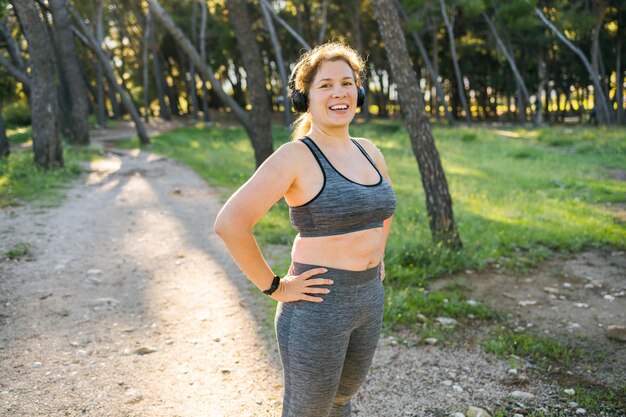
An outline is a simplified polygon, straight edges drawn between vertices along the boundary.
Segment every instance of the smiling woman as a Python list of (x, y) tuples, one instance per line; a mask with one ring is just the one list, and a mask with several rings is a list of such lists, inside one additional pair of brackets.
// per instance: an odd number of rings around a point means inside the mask
[[(351, 106), (346, 100), (342, 103), (338, 101), (332, 104), (339, 106), (343, 109), (332, 109), (336, 111), (343, 111), (352, 119), (357, 108), (364, 104), (365, 92), (362, 83), (364, 76), (365, 63), (357, 52), (339, 43), (327, 43), (308, 52), (302, 56), (292, 73), (290, 81), (291, 96), (295, 111), (302, 113), (294, 125), (292, 139), (297, 139), (305, 135), (311, 126), (311, 122), (314, 115), (313, 111), (309, 112), (309, 94), (329, 92), (334, 84), (346, 87), (348, 94), (356, 90), (357, 98), (356, 106)], [(323, 63), (326, 68), (323, 75), (319, 70)]]
[[(275, 329), (284, 372), (283, 417), (326, 417), (350, 415), (351, 400), (364, 381), (375, 351), (382, 326), (384, 298), (384, 250), (396, 204), (395, 195), (382, 154), (369, 139), (350, 137), (349, 128), (358, 107), (364, 104), (365, 95), (362, 85), (363, 60), (355, 50), (342, 43), (327, 43), (303, 54), (290, 79), (291, 98), (295, 109), (302, 114), (296, 122), (292, 141), (283, 145), (264, 162), (250, 179), (226, 202), (215, 223), (215, 229), (244, 273), (259, 288), (278, 302), (275, 319)], [(292, 264), (286, 277), (281, 278), (273, 273), (260, 252), (251, 230), (264, 214), (282, 197), (289, 204), (291, 224), (299, 232), (292, 246)]]

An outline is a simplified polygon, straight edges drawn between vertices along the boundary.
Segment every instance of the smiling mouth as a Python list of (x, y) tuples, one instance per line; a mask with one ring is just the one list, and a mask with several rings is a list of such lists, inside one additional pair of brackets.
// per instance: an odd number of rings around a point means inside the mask
[(339, 104), (337, 105), (335, 105), (328, 108), (331, 110), (347, 110), (349, 106), (345, 104)]

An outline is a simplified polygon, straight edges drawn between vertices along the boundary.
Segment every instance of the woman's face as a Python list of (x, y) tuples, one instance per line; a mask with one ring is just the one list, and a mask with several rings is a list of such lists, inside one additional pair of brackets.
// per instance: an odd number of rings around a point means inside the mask
[(352, 120), (356, 112), (357, 94), (357, 89), (352, 68), (343, 60), (336, 61), (326, 61), (321, 64), (310, 86), (308, 94), (309, 102), (309, 110), (311, 113), (313, 122), (330, 127), (340, 127), (349, 124)]

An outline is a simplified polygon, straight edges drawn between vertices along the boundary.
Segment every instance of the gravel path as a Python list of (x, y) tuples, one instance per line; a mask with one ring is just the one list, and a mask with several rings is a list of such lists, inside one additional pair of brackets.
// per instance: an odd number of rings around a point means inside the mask
[[(280, 416), (282, 378), (271, 320), (273, 308), (233, 264), (218, 238), (212, 232), (212, 224), (221, 204), (219, 195), (191, 170), (165, 158), (142, 152), (114, 152), (94, 164), (68, 191), (68, 197), (61, 207), (44, 209), (27, 206), (0, 210), (0, 254), (17, 243), (29, 243), (32, 254), (30, 261), (0, 261), (0, 416)], [(557, 403), (560, 389), (529, 374), (523, 365), (513, 375), (507, 362), (482, 353), (476, 345), (453, 349), (436, 346), (413, 346), (411, 335), (405, 335), (408, 343), (398, 343), (395, 338), (382, 337), (367, 382), (354, 400), (356, 417), (448, 416), (474, 405), (488, 408), (508, 402), (514, 390), (534, 394), (534, 399), (516, 399), (519, 412)]]

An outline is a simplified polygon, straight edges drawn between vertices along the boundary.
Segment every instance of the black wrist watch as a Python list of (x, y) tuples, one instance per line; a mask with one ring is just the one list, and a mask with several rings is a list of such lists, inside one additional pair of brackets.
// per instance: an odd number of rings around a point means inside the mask
[(264, 294), (269, 295), (270, 295), (275, 292), (279, 285), (281, 278), (277, 275), (275, 275), (271, 285), (269, 289), (263, 291)]

